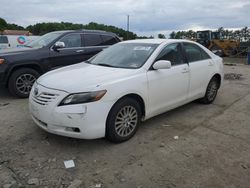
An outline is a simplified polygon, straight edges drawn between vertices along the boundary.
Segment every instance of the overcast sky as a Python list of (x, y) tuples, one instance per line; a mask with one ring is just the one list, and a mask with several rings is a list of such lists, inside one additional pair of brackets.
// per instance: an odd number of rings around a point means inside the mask
[(112, 25), (126, 29), (126, 15), (130, 14), (130, 30), (140, 35), (154, 35), (160, 32), (167, 34), (173, 30), (202, 29), (215, 29), (221, 26), (225, 28), (239, 28), (250, 25), (249, 16), (250, 18), (250, 0), (170, 0), (0, 0), (1, 7), (0, 16), (8, 21), (6, 22), (14, 23), (25, 26), (39, 22), (62, 22), (60, 21), (86, 24), (90, 22), (95, 22)]

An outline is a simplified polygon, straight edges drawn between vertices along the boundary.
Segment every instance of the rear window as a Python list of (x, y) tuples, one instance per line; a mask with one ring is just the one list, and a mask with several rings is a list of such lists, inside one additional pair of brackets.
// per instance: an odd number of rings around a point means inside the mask
[(198, 61), (209, 59), (211, 58), (205, 51), (198, 46), (194, 44), (190, 43), (184, 43), (184, 45), (187, 57), (189, 62), (193, 62)]
[(116, 43), (117, 43), (117, 39), (115, 37), (107, 35), (101, 35), (101, 36), (103, 40), (103, 45), (112, 45)]
[(102, 40), (100, 35), (96, 34), (84, 34), (84, 42), (85, 46), (101, 46), (102, 44)]
[(8, 44), (8, 40), (7, 36), (0, 36), (0, 44)]

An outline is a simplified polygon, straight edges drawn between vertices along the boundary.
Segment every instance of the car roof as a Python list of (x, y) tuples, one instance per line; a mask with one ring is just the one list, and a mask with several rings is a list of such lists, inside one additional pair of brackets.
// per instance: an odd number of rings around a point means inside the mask
[(159, 44), (166, 43), (181, 42), (193, 42), (189, 40), (179, 39), (137, 39), (135, 40), (130, 40), (122, 42), (124, 43), (144, 43)]
[(50, 32), (53, 33), (62, 33), (60, 34), (69, 33), (79, 32), (82, 33), (94, 33), (105, 34), (116, 35), (115, 33), (103, 31), (101, 30), (90, 30), (84, 29), (80, 29), (78, 30), (65, 30)]

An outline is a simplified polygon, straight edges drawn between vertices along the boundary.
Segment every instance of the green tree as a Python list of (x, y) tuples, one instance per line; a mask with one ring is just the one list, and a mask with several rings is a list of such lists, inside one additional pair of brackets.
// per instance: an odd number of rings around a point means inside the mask
[(7, 27), (6, 29), (11, 30), (24, 30), (24, 27), (14, 24), (9, 24), (8, 22)]
[(243, 27), (245, 28), (242, 28), (240, 32), (241, 32), (241, 37), (245, 40), (247, 40), (249, 35), (249, 34), (248, 30), (249, 32), (248, 27)]
[(160, 33), (159, 35), (158, 33), (158, 38), (163, 39), (167, 38), (165, 36), (165, 35)]
[(186, 32), (185, 37), (188, 39), (192, 39), (196, 38), (196, 32), (192, 31), (194, 30), (190, 30)]
[(0, 31), (2, 31), (7, 28), (7, 24), (8, 25), (6, 21), (2, 18), (0, 18)]
[(61, 30), (72, 30), (83, 29), (100, 30), (107, 31), (115, 33), (119, 36), (125, 39), (127, 38), (127, 33), (129, 39), (134, 39), (138, 36), (136, 34), (132, 32), (128, 32), (123, 29), (113, 26), (95, 23), (96, 22), (90, 22), (90, 23), (86, 25), (80, 24), (75, 24), (67, 22), (63, 22), (59, 23), (58, 22), (54, 22), (52, 23), (36, 23), (38, 24), (28, 26), (26, 29), (36, 35), (42, 35), (49, 32)]
[(173, 30), (173, 32), (171, 32), (169, 36), (170, 38), (171, 39), (175, 39), (176, 34)]

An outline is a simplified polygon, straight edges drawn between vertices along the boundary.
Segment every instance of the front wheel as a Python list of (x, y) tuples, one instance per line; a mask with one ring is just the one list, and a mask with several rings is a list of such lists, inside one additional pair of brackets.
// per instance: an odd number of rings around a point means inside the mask
[(108, 116), (107, 122), (106, 125), (106, 138), (112, 142), (117, 142), (115, 143), (122, 142), (128, 140), (132, 137), (133, 137), (136, 132), (141, 121), (141, 117), (142, 115), (140, 106), (137, 101), (131, 98), (124, 98), (113, 106)]
[(214, 76), (210, 81), (207, 87), (207, 89), (205, 95), (201, 100), (200, 98), (200, 102), (204, 104), (211, 104), (215, 99), (216, 98), (219, 87), (219, 83), (218, 78), (217, 80)]
[(9, 79), (8, 86), (8, 88), (11, 94), (18, 97), (23, 98), (27, 98), (33, 85), (36, 80), (40, 75), (38, 72), (32, 69), (28, 68), (22, 68), (17, 70), (12, 73)]

